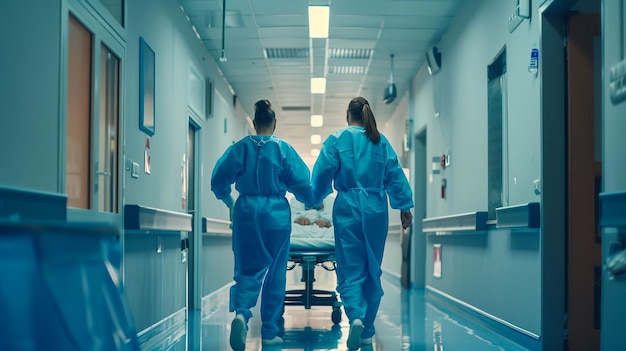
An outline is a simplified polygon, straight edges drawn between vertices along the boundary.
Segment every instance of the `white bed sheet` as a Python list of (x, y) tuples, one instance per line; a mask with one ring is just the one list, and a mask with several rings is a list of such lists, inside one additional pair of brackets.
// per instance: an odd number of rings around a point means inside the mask
[(296, 223), (292, 223), (292, 230), (290, 244), (292, 250), (334, 250), (334, 231), (333, 227), (327, 228), (321, 228), (315, 224), (309, 225), (301, 225)]
[(312, 222), (319, 220), (323, 220), (332, 223), (332, 212), (334, 201), (334, 196), (330, 195), (323, 200), (323, 208), (320, 212), (314, 209), (305, 209), (304, 204), (293, 198), (290, 201), (292, 220), (303, 217), (306, 217), (313, 224), (309, 225), (301, 225), (297, 223), (292, 223), (291, 244), (291, 250), (334, 250), (334, 227), (326, 228), (321, 228)]

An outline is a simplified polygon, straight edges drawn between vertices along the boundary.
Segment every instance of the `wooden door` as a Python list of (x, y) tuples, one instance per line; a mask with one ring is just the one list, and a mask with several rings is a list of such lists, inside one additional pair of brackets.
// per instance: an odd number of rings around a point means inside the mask
[(576, 14), (571, 16), (569, 21), (568, 54), (568, 110), (567, 132), (568, 146), (568, 224), (567, 249), (567, 294), (568, 344), (570, 350), (591, 351), (600, 349), (600, 300), (601, 254), (600, 235), (597, 225), (597, 194), (599, 190), (601, 173), (601, 143), (599, 130), (601, 126), (597, 123), (601, 118), (599, 92), (600, 87), (598, 74), (601, 61), (599, 46), (601, 26), (600, 16), (596, 14)]

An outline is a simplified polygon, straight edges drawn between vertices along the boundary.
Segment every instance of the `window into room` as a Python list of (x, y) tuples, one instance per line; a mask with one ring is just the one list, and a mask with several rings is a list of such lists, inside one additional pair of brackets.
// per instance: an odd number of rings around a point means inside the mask
[(124, 28), (124, 0), (95, 0), (100, 2), (119, 24)]
[(488, 216), (489, 220), (496, 219), (496, 208), (508, 205), (508, 137), (507, 132), (508, 128), (507, 115), (507, 86), (506, 63), (506, 49), (503, 49), (488, 67)]

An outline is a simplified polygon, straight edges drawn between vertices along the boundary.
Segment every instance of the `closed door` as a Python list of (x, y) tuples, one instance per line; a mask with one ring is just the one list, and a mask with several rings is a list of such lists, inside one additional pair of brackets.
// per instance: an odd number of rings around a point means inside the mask
[(68, 199), (68, 207), (112, 213), (119, 213), (119, 185), (120, 125), (120, 88), (121, 56), (111, 49), (106, 40), (88, 25), (89, 20), (81, 21), (70, 13), (68, 19), (67, 97), (65, 186)]
[(599, 228), (597, 224), (598, 210), (598, 200), (597, 195), (600, 191), (601, 177), (601, 113), (599, 97), (601, 60), (600, 47), (600, 16), (595, 14), (577, 14), (571, 16), (569, 21), (568, 54), (568, 116), (567, 125), (568, 201), (567, 260), (567, 302), (568, 340), (569, 350), (591, 351), (600, 349), (601, 246)]

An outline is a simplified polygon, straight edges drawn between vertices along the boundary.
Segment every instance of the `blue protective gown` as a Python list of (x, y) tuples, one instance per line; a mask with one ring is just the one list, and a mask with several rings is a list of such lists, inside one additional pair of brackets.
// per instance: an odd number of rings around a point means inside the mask
[(247, 322), (252, 316), (250, 309), (255, 306), (262, 287), (261, 314), (263, 339), (273, 339), (279, 331), (279, 321), (282, 315), (286, 284), (286, 274), (291, 226), (291, 218), (290, 207), (286, 198), (286, 191), (291, 191), (301, 202), (311, 204), (310, 170), (293, 148), (293, 147), (279, 138), (259, 135), (246, 137), (229, 147), (217, 162), (212, 174), (211, 188), (218, 199), (230, 198), (231, 186), (234, 182), (239, 195), (234, 205), (232, 246), (235, 260), (234, 277), (235, 285), (230, 288), (230, 310), (242, 314)]
[(335, 230), (335, 251), (337, 263), (338, 291), (344, 304), (344, 309), (349, 320), (360, 319), (365, 326), (361, 338), (368, 338), (374, 335), (374, 322), (383, 292), (380, 278), (382, 274), (381, 266), (388, 229), (388, 197), (391, 208), (409, 211), (413, 206), (412, 191), (395, 153), (388, 141), (381, 133), (381, 141), (374, 145), (365, 135), (363, 127), (350, 126), (331, 135), (325, 142), (313, 169), (312, 183), (315, 202), (318, 203), (332, 191), (331, 184), (334, 183), (337, 194), (333, 210), (333, 223)]

